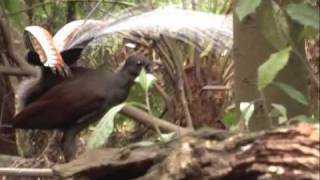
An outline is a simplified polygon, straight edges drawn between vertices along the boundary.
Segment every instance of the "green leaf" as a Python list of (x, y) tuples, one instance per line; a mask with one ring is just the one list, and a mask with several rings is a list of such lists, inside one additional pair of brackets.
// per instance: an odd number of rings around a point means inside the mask
[(157, 139), (159, 140), (163, 143), (166, 143), (170, 141), (175, 137), (176, 133), (177, 132), (173, 132), (169, 133), (166, 133), (168, 134), (162, 133), (161, 133), (159, 138)]
[(236, 10), (236, 14), (237, 14), (241, 22), (247, 15), (248, 15), (254, 12), (257, 7), (258, 7), (261, 2), (261, 0), (237, 0)]
[(285, 14), (279, 5), (273, 1), (268, 1), (265, 5), (265, 6), (261, 11), (261, 16), (258, 22), (259, 24), (260, 29), (265, 38), (272, 46), (278, 50), (280, 50), (288, 46), (289, 42), (287, 37), (290, 37), (289, 26)]
[(308, 102), (305, 96), (300, 92), (291, 86), (283, 83), (278, 82), (274, 82), (274, 86), (275, 85), (279, 88), (289, 96), (293, 99), (302, 104), (307, 106), (308, 104)]
[(258, 81), (257, 79), (258, 89), (261, 90), (263, 89), (270, 84), (279, 72), (281, 70), (285, 67), (289, 59), (290, 51), (291, 51), (291, 47), (289, 47), (282, 50), (272, 54), (271, 55), (270, 57), (266, 62), (259, 66), (258, 71)]
[(306, 27), (305, 25), (303, 30), (299, 35), (299, 39), (313, 39), (319, 34), (318, 30), (315, 29), (307, 26)]
[(272, 104), (271, 104), (273, 108), (279, 112), (281, 116), (278, 117), (278, 123), (281, 124), (282, 124), (288, 121), (287, 112), (286, 106), (285, 108), (283, 105), (274, 103)]
[(231, 112), (228, 112), (223, 118), (223, 122), (225, 126), (229, 128), (236, 125), (237, 123), (237, 121), (235, 113)]
[(241, 116), (245, 121), (246, 128), (247, 127), (249, 127), (249, 121), (251, 118), (254, 112), (255, 108), (255, 107), (254, 103), (250, 102), (240, 102), (240, 108)]
[(141, 86), (145, 91), (149, 90), (151, 86), (155, 83), (157, 79), (152, 74), (146, 73), (145, 69), (142, 69), (139, 75), (135, 80), (135, 82), (139, 83)]
[(299, 23), (305, 26), (309, 26), (319, 30), (320, 17), (319, 13), (319, 9), (313, 8), (307, 5), (302, 3), (300, 4), (291, 3), (286, 7), (286, 11), (289, 16), (294, 20)]
[(291, 118), (291, 120), (301, 122), (309, 122), (309, 123), (314, 121), (313, 118), (309, 117), (305, 115), (298, 115), (296, 116)]
[(99, 147), (103, 145), (107, 142), (107, 140), (113, 131), (114, 127), (114, 119), (116, 115), (126, 104), (127, 103), (122, 103), (110, 109), (99, 122), (88, 140), (87, 149), (93, 149)]
[(317, 123), (317, 125), (320, 121), (320, 119), (317, 117), (313, 115), (309, 116), (303, 115), (298, 115), (296, 116), (291, 118), (290, 120), (295, 121), (302, 122), (313, 123)]

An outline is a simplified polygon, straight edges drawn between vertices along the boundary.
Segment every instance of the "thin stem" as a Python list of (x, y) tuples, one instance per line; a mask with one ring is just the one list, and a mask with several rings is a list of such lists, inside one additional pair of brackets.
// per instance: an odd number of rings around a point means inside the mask
[(23, 177), (34, 176), (47, 177), (51, 177), (55, 176), (55, 174), (53, 170), (49, 168), (14, 168), (0, 168), (0, 174), (3, 176), (14, 176)]
[(262, 104), (264, 112), (264, 115), (267, 120), (268, 124), (269, 125), (267, 126), (272, 128), (273, 126), (272, 119), (269, 114), (270, 111), (268, 106), (264, 92), (261, 90), (260, 92), (260, 96), (262, 100), (262, 103), (264, 104)]
[(22, 69), (14, 67), (0, 66), (0, 73), (3, 74), (7, 75), (22, 76), (28, 76), (33, 75), (28, 71), (26, 71)]
[[(146, 90), (145, 93), (146, 103), (148, 111), (149, 115), (150, 113), (151, 118), (153, 118), (153, 116), (150, 104), (149, 94), (149, 90)], [(162, 134), (157, 124), (152, 120), (152, 123), (156, 131), (160, 138), (161, 138), (161, 134)]]
[(305, 57), (303, 57), (294, 45), (293, 43), (291, 44), (292, 48), (293, 51), (302, 62), (305, 66), (309, 74), (311, 79), (315, 84), (319, 89), (320, 85), (319, 79), (313, 71), (311, 67), (310, 68), (310, 64), (307, 61)]

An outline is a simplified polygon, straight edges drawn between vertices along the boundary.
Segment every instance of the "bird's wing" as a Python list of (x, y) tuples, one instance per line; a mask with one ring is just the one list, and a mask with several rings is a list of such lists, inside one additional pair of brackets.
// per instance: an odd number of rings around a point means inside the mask
[(14, 126), (18, 128), (33, 129), (45, 129), (62, 128), (66, 127), (75, 123), (83, 116), (92, 112), (96, 111), (100, 111), (104, 106), (105, 101), (105, 97), (96, 93), (95, 95), (92, 90), (88, 89), (77, 91), (70, 91), (68, 94), (64, 89), (58, 88), (54, 88), (41, 97), (36, 101), (32, 103), (28, 106), (22, 111), (14, 117), (13, 122)]

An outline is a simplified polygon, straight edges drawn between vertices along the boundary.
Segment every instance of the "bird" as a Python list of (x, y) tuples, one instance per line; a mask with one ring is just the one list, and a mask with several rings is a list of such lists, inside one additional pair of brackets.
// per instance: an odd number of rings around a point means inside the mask
[(98, 69), (88, 69), (84, 70), (80, 73), (73, 74), (70, 78), (65, 79), (48, 90), (42, 95), (28, 105), (12, 119), (13, 127), (20, 129), (44, 129), (48, 130), (57, 129), (63, 131), (62, 147), (66, 160), (69, 161), (75, 157), (75, 151), (76, 147), (75, 140), (77, 134), (91, 123), (97, 121), (107, 111), (114, 106), (119, 104), (125, 101), (133, 84), (135, 79), (143, 68), (150, 73), (151, 61), (142, 56), (132, 55), (127, 58), (123, 67), (119, 71), (114, 72)]
[[(29, 104), (34, 101), (52, 87), (74, 74), (81, 73), (88, 68), (73, 66), (80, 57), (84, 48), (95, 38), (95, 33), (99, 28), (104, 27), (106, 22), (97, 20), (77, 20), (66, 24), (52, 37), (50, 33), (45, 29), (39, 26), (26, 26), (24, 34), (24, 39), (26, 47), (29, 49), (25, 57), (26, 61), (30, 64), (36, 66), (36, 76), (34, 77), (28, 78), (21, 83), (20, 84), (17, 89), (16, 95), (17, 113), (23, 109)], [(83, 40), (79, 41), (80, 36)]]

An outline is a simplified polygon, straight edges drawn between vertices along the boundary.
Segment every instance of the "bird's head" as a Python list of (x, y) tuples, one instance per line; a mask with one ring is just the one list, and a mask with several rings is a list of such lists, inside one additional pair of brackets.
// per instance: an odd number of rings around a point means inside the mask
[(142, 69), (143, 68), (145, 68), (147, 72), (150, 72), (151, 70), (151, 61), (143, 57), (139, 56), (129, 56), (126, 61), (125, 65), (124, 66), (122, 69), (128, 72), (131, 76), (136, 77), (137, 77)]

